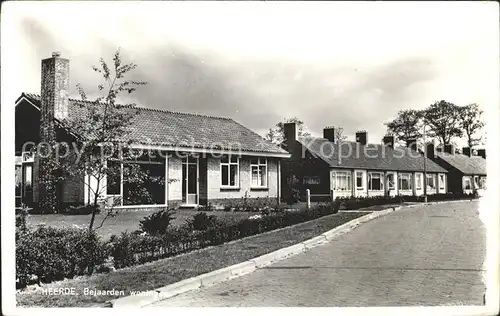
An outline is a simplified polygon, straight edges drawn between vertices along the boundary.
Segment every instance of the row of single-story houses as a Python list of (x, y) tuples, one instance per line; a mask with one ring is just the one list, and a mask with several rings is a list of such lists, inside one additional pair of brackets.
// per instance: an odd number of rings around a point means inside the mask
[[(426, 185), (427, 194), (451, 192), (471, 192), (484, 187), (486, 172), (484, 150), (481, 157), (459, 154), (447, 147), (443, 152), (429, 148), (427, 157), (413, 148), (394, 147), (394, 137), (384, 137), (384, 144), (368, 144), (366, 131), (356, 133), (356, 142), (339, 142), (334, 139), (334, 128), (324, 128), (324, 138), (298, 137), (295, 124), (285, 124), (285, 139), (281, 147), (270, 143), (254, 132), (229, 118), (183, 113), (139, 107), (124, 108), (135, 113), (124, 140), (129, 148), (155, 152), (132, 160), (109, 158), (107, 165), (121, 171), (102, 181), (103, 189), (99, 199), (106, 203), (118, 199), (120, 208), (135, 208), (172, 205), (192, 207), (211, 203), (215, 205), (243, 198), (274, 198), (280, 201), (295, 185), (301, 190), (309, 188), (312, 193), (339, 196), (422, 195)], [(34, 206), (41, 200), (41, 195), (53, 194), (60, 204), (88, 204), (94, 199), (96, 180), (89, 176), (66, 178), (49, 191), (41, 185), (40, 158), (32, 149), (53, 133), (57, 138), (74, 139), (61, 123), (66, 120), (87, 120), (89, 102), (69, 98), (69, 61), (55, 54), (50, 58), (42, 60), (41, 95), (22, 93), (15, 103), (16, 175), (16, 202)], [(133, 199), (126, 171), (133, 164), (162, 180), (143, 184), (151, 195), (147, 200)]]

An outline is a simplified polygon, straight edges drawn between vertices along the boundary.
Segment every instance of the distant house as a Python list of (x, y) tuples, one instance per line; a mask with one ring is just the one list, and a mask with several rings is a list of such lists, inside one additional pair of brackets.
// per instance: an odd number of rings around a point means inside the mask
[[(414, 149), (403, 147), (394, 148), (394, 136), (384, 136), (384, 144), (367, 144), (367, 131), (360, 131), (356, 133), (356, 142), (344, 141), (340, 142), (335, 139), (335, 130), (332, 126), (324, 129), (323, 138), (305, 137), (298, 137), (296, 124), (288, 122), (285, 126), (285, 140), (283, 145), (291, 154), (291, 158), (283, 162), (282, 169), (283, 197), (288, 196), (293, 187), (297, 188), (304, 193), (305, 189), (310, 189), (312, 195), (323, 195), (332, 197), (351, 197), (410, 195), (423, 195), (425, 183), (427, 187), (427, 194), (447, 193), (447, 171), (443, 168)], [(424, 170), (428, 172), (424, 183)]]
[(487, 167), (486, 166), (486, 153), (485, 149), (478, 149), (477, 156), (472, 155), (470, 147), (465, 147), (462, 149), (462, 153), (457, 153), (454, 145), (447, 145), (443, 148), (439, 148), (436, 152), (433, 160), (448, 171), (449, 185), (450, 192), (470, 194), (477, 190), (480, 195), (486, 188)]
[[(291, 156), (286, 151), (267, 141), (254, 132), (229, 118), (174, 112), (165, 110), (131, 107), (130, 111), (139, 111), (133, 119), (126, 140), (128, 148), (154, 150), (155, 156), (144, 155), (133, 161), (122, 161), (110, 158), (108, 162), (121, 170), (121, 176), (117, 179), (105, 179), (105, 195), (98, 198), (106, 203), (116, 198), (121, 201), (119, 207), (195, 206), (209, 203), (218, 204), (243, 197), (280, 199), (280, 161)], [(69, 98), (69, 60), (54, 54), (52, 58), (42, 60), (42, 84), (41, 95), (23, 93), (15, 102), (16, 176), (16, 202), (35, 206), (39, 202), (40, 186), (38, 157), (30, 150), (44, 140), (44, 129), (55, 128), (57, 140), (75, 140), (59, 125), (60, 119), (81, 120), (86, 118), (85, 112), (88, 102)], [(61, 204), (87, 204), (95, 197), (90, 189), (96, 180), (87, 176), (83, 179), (66, 179), (58, 184), (54, 193)], [(138, 164), (144, 170), (165, 180), (163, 184), (146, 182), (145, 188), (152, 194), (152, 201), (133, 201), (128, 198), (129, 190), (123, 170), (129, 164)], [(25, 147), (26, 143), (31, 143), (31, 147)], [(169, 183), (169, 179), (178, 180)]]

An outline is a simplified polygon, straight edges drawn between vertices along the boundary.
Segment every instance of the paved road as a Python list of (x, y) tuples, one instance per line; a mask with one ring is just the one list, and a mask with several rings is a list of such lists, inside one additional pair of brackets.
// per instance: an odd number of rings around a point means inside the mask
[(367, 223), (331, 242), (236, 279), (210, 287), (182, 294), (160, 302), (153, 306), (237, 307), (265, 306), (269, 307), (306, 306), (316, 307), (351, 306), (482, 305), (482, 296), (485, 290), (482, 279), (482, 264), (485, 256), (486, 238), (484, 227), (477, 214), (478, 202), (466, 202), (421, 206), (405, 211), (392, 213)]

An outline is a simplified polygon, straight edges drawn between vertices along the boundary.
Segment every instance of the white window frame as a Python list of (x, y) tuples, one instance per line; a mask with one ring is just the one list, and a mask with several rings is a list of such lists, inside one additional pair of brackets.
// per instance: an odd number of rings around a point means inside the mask
[[(389, 176), (392, 176), (393, 179), (392, 183), (392, 187), (389, 183), (388, 185), (388, 190), (396, 190), (396, 182), (395, 177), (396, 179), (396, 174), (391, 172), (392, 173), (387, 173), (385, 180), (388, 180)], [(388, 182), (390, 183), (392, 182)]]
[(487, 180), (486, 176), (481, 176), (479, 179), (479, 189), (486, 189), (486, 178)]
[[(364, 179), (363, 172), (361, 171), (356, 171), (355, 173), (356, 189), (359, 190), (363, 190), (364, 188)], [(358, 186), (357, 182), (358, 178), (361, 178), (361, 186)]]
[[(398, 186), (399, 184), (399, 190), (404, 191), (411, 191), (413, 186), (412, 183), (412, 174), (410, 173), (400, 173), (398, 177), (398, 182), (399, 180)], [(407, 179), (409, 188), (403, 188), (402, 183), (402, 181), (403, 179)]]
[(106, 174), (106, 180), (105, 178), (106, 183), (106, 187), (105, 194), (108, 197), (120, 197), (121, 199), (121, 203), (123, 206), (123, 188), (124, 176), (123, 167), (124, 169), (123, 162), (123, 152), (119, 151), (117, 157), (111, 157), (106, 160), (106, 168), (109, 166), (107, 165), (109, 161), (118, 162), (120, 166), (120, 177), (119, 175), (120, 184), (119, 182), (120, 192), (117, 194), (108, 194), (108, 187), (107, 185), (108, 181), (108, 177)]
[[(383, 191), (384, 189), (384, 173), (382, 172), (368, 172), (368, 191)], [(373, 175), (378, 175), (380, 180), (380, 189), (375, 189), (377, 190), (372, 189), (372, 183)]]
[[(351, 191), (352, 189), (352, 172), (348, 171), (332, 171), (332, 177), (331, 175), (332, 180), (335, 179), (335, 181), (332, 181), (332, 190), (336, 191), (347, 192)], [(347, 183), (347, 188), (343, 188), (341, 189), (337, 188), (338, 180), (338, 175), (341, 174), (346, 175)]]
[[(267, 158), (256, 157), (252, 157), (250, 160), (250, 176), (251, 188), (255, 188), (262, 189), (268, 188), (268, 173), (269, 175), (268, 169)], [(265, 167), (265, 174), (266, 172), (264, 179), (265, 183), (262, 185), (255, 185), (253, 181), (253, 168), (257, 168), (258, 179), (261, 179), (260, 168), (261, 167)], [(252, 159), (253, 160), (257, 158), (257, 163), (252, 163)], [(264, 161), (264, 163), (261, 162)]]
[(423, 177), (421, 173), (417, 173), (415, 174), (416, 190), (422, 190), (422, 177)]
[[(437, 188), (436, 183), (436, 179), (435, 174), (427, 174), (426, 183), (424, 184), (428, 187), (427, 188), (435, 190)], [(434, 180), (432, 181), (434, 186), (432, 188), (429, 184), (428, 186), (429, 182), (428, 180), (430, 179)]]
[[(239, 189), (240, 187), (240, 159), (238, 156), (234, 156), (228, 155), (228, 162), (222, 162), (223, 157), (220, 158), (220, 188), (227, 189)], [(230, 171), (231, 167), (230, 166), (232, 165), (236, 165), (237, 169), (235, 185), (230, 185), (230, 177), (231, 173)], [(222, 170), (223, 166), (227, 166), (228, 168), (228, 185), (223, 185)], [(236, 162), (232, 162), (232, 157), (236, 157)]]
[(445, 188), (445, 175), (443, 174), (439, 174), (438, 176), (439, 188), (440, 190), (444, 190)]
[(474, 176), (473, 178), (474, 184), (474, 188), (478, 189), (479, 187), (479, 176)]

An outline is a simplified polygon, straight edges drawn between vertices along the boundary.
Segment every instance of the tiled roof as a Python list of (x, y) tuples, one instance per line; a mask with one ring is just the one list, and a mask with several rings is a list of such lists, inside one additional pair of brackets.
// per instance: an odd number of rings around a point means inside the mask
[(471, 156), (471, 157), (461, 154), (456, 153), (452, 154), (441, 152), (436, 152), (436, 156), (444, 161), (464, 174), (486, 175), (487, 173), (486, 159), (479, 156)]
[(347, 168), (354, 168), (378, 170), (413, 171), (424, 171), (424, 158), (426, 162), (426, 168), (428, 172), (448, 172), (431, 160), (423, 157), (423, 155), (406, 147), (399, 147), (392, 149), (388, 146), (373, 144), (362, 145), (360, 143), (347, 141), (339, 143), (333, 143), (328, 140), (323, 138), (303, 137), (299, 137), (299, 142), (309, 150), (314, 155), (320, 158), (326, 162), (332, 167)]
[[(248, 152), (259, 152), (285, 155), (289, 155), (286, 151), (266, 140), (256, 133), (229, 118), (218, 117), (185, 113), (131, 106), (126, 106), (124, 111), (136, 111), (129, 128), (125, 141), (162, 146), (168, 146), (209, 149), (234, 150)], [(78, 104), (91, 104), (87, 101), (69, 99), (69, 120), (86, 120), (87, 110)], [(25, 97), (36, 106), (40, 108), (40, 95), (23, 93), (20, 98)]]

